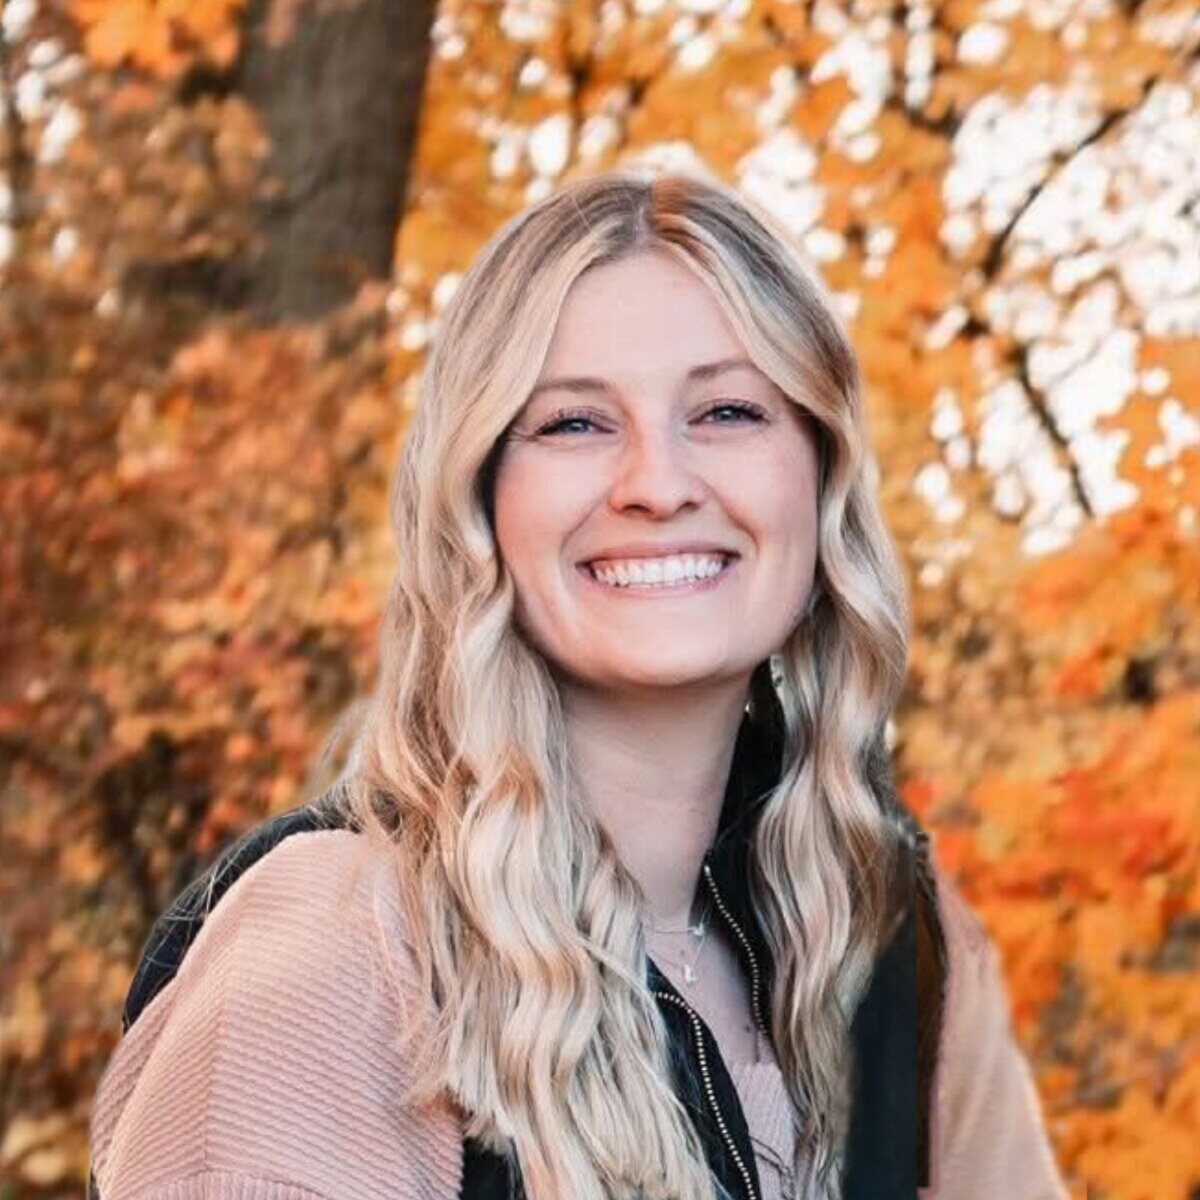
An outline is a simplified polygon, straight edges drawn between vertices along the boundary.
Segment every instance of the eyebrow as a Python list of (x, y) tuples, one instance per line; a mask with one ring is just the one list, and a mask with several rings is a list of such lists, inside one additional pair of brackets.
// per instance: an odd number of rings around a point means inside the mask
[[(538, 383), (531, 389), (528, 400), (542, 392), (552, 390), (562, 390), (574, 393), (597, 391), (605, 392), (613, 390), (610, 382), (600, 378), (587, 376), (573, 376), (547, 379)], [(689, 382), (698, 380), (703, 381), (737, 368), (749, 368), (757, 372), (759, 368), (750, 360), (743, 357), (734, 357), (694, 366), (688, 370), (686, 377)]]

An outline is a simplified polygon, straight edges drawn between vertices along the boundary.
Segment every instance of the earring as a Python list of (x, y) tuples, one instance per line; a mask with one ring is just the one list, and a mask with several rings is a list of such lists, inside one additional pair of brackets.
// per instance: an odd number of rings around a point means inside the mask
[(778, 695), (784, 680), (783, 658), (781, 653), (776, 652), (770, 655), (769, 660), (769, 667), (772, 685)]

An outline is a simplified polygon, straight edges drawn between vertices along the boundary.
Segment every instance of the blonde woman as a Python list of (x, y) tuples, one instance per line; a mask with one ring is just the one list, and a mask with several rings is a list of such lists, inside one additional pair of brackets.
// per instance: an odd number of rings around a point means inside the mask
[(773, 223), (724, 186), (692, 177), (616, 172), (573, 183), (509, 220), (478, 257), (445, 310), (390, 497), (398, 563), (380, 634), (380, 672), (341, 779), (326, 795), (251, 832), (161, 918), (148, 943), (92, 1114), (92, 1195), (103, 1200), (434, 1200), (781, 1199), (1046, 1200), (1064, 1198), (1028, 1069), (1012, 1035), (996, 954), (978, 921), (928, 859), (928, 840), (895, 802), (883, 733), (905, 676), (907, 611), (902, 575), (876, 503), (856, 359), (825, 295)]

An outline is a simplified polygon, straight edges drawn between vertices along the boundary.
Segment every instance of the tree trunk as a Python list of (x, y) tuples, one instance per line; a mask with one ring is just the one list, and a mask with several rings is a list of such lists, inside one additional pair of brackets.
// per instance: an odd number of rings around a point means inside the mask
[[(349, 299), (363, 280), (390, 276), (397, 228), (404, 206), (408, 162), (415, 142), (436, 0), (252, 0), (246, 14), (246, 43), (237, 71), (236, 87), (259, 112), (273, 147), (269, 168), (283, 189), (260, 212), (266, 247), (248, 279), (248, 304), (267, 320), (317, 317)], [(275, 31), (286, 26), (282, 39)]]

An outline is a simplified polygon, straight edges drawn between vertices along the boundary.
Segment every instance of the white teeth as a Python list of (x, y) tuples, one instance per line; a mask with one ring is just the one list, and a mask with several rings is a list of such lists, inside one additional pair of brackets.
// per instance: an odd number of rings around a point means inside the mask
[(722, 570), (726, 562), (726, 555), (692, 555), (688, 554), (658, 559), (647, 559), (589, 565), (592, 575), (600, 581), (614, 586), (653, 585), (667, 586), (682, 581), (695, 581), (710, 578)]

